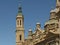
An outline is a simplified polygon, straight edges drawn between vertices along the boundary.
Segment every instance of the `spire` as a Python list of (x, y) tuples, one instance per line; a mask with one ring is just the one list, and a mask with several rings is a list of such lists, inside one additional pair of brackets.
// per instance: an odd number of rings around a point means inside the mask
[(22, 2), (23, 1), (19, 0), (18, 7), (18, 13), (22, 13)]

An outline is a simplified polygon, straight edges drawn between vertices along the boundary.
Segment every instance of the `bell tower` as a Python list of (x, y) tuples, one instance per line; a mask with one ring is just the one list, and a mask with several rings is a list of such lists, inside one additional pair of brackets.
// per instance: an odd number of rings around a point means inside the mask
[(60, 0), (56, 0), (56, 7), (60, 7)]
[(22, 8), (21, 4), (18, 8), (18, 13), (16, 19), (16, 45), (23, 45), (24, 39), (24, 17), (22, 13)]

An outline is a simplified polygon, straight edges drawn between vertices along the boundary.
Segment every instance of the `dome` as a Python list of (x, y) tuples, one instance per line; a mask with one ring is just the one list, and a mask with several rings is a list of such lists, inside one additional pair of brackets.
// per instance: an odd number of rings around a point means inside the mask
[(55, 9), (50, 11), (50, 13), (55, 12), (55, 13), (59, 12), (59, 8), (55, 8)]
[(31, 27), (29, 30), (30, 31), (32, 31)]
[(57, 10), (51, 10), (50, 13), (52, 13), (56, 11)]
[(36, 24), (40, 24), (38, 21)]

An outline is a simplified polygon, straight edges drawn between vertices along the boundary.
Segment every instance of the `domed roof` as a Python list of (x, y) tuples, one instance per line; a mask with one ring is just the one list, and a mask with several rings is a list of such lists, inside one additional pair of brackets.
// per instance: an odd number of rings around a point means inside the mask
[(51, 10), (50, 13), (55, 12), (57, 11), (55, 10)]
[(55, 13), (59, 12), (59, 8), (56, 8), (50, 11), (50, 13), (56, 12)]
[(40, 24), (38, 21), (36, 24)]
[(32, 31), (31, 27), (29, 30), (30, 31)]

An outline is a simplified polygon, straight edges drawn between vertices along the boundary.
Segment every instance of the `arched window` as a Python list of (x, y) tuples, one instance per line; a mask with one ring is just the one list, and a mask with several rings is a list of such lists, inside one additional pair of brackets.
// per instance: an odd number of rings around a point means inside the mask
[(20, 26), (21, 24), (21, 19), (20, 21)]
[(22, 40), (22, 35), (20, 35), (20, 40)]
[(19, 25), (19, 20), (17, 20), (17, 25)]

